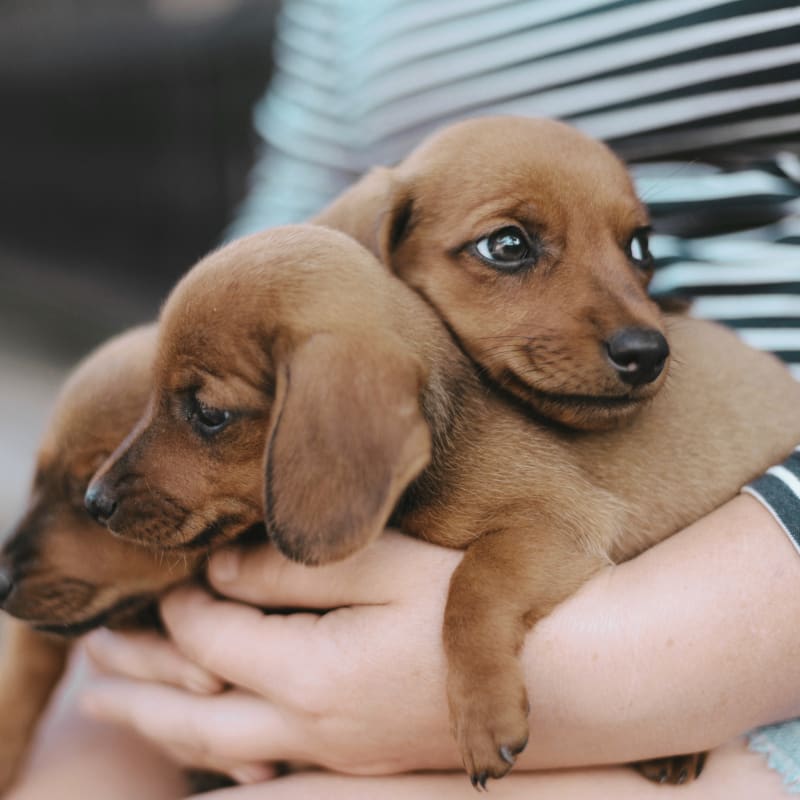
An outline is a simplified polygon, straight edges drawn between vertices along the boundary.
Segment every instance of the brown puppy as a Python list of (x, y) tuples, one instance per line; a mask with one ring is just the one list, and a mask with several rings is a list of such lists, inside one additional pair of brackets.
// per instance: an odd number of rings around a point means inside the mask
[(7, 618), (3, 627), (3, 659), (0, 665), (0, 794), (9, 786), (26, 753), (37, 723), (62, 674), (71, 639), (67, 639), (101, 625), (118, 626), (136, 620), (157, 594), (188, 576), (202, 563), (202, 552), (163, 558), (152, 551), (115, 538), (89, 516), (83, 505), (84, 492), (96, 467), (112, 452), (143, 411), (149, 390), (148, 380), (155, 349), (155, 326), (135, 330), (114, 339), (86, 359), (71, 376), (61, 392), (39, 452), (29, 508), (0, 551), (0, 607), (23, 622)]
[(756, 474), (785, 455), (800, 437), (800, 388), (775, 358), (749, 349), (722, 327), (686, 319), (673, 319), (669, 332), (676, 353), (668, 384), (625, 428), (603, 433), (581, 433), (540, 423), (485, 388), (430, 306), (345, 235), (322, 228), (293, 225), (242, 239), (208, 256), (182, 279), (164, 306), (149, 409), (130, 436), (95, 476), (87, 493), (87, 505), (116, 535), (164, 549), (216, 541), (264, 517), (272, 540), (286, 556), (311, 565), (345, 557), (378, 536), (388, 518), (408, 533), (467, 551), (451, 582), (444, 624), (449, 699), (454, 731), (473, 784), (505, 774), (528, 739), (527, 698), (517, 656), (526, 631), (603, 565), (629, 557), (720, 505)]
[(654, 264), (648, 248), (649, 218), (623, 165), (606, 146), (561, 123), (545, 119), (494, 117), (459, 122), (431, 136), (395, 168), (375, 168), (312, 221), (346, 232), (366, 246), (435, 308), (468, 354), (498, 383), (548, 418), (579, 429), (601, 429), (629, 418), (663, 384), (669, 352), (661, 315), (646, 291)]

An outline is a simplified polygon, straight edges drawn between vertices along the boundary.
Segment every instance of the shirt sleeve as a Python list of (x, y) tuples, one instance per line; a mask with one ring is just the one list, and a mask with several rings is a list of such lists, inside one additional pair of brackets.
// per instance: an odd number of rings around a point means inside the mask
[(782, 464), (771, 467), (761, 476), (744, 487), (741, 491), (754, 497), (764, 505), (789, 537), (796, 550), (800, 553), (800, 446)]

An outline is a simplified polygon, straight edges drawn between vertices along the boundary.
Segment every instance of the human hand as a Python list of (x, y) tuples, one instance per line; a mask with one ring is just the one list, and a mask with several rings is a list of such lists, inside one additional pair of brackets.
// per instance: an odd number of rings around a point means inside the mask
[[(141, 679), (182, 683), (173, 673), (142, 657), (148, 674), (128, 669), (125, 659), (117, 659), (116, 673), (140, 679), (135, 683), (118, 677), (91, 692), (95, 715), (128, 725), (171, 752), (177, 749), (196, 766), (259, 765), (272, 760), (301, 760), (356, 774), (460, 767), (448, 726), (444, 687), (445, 665), (440, 633), (448, 581), (462, 554), (389, 533), (349, 560), (323, 568), (307, 568), (288, 562), (267, 546), (240, 556), (238, 577), (224, 575), (227, 553), (213, 557), (209, 576), (216, 591), (254, 605), (273, 608), (336, 609), (329, 613), (264, 614), (251, 606), (217, 600), (200, 589), (180, 589), (163, 602), (163, 614), (179, 658), (187, 658), (239, 687), (220, 696), (204, 697)], [(531, 739), (515, 770), (644, 760), (669, 753), (706, 751), (751, 727), (800, 714), (800, 697), (793, 666), (800, 657), (800, 636), (791, 621), (800, 613), (800, 559), (771, 516), (752, 498), (741, 495), (713, 514), (626, 564), (602, 571), (529, 632), (522, 656), (531, 703)], [(114, 642), (95, 643), (89, 647), (102, 666), (114, 668)]]
[[(336, 565), (308, 568), (288, 561), (268, 544), (245, 553), (234, 549), (216, 554), (210, 562), (209, 579), (215, 590), (239, 602), (219, 601), (197, 586), (177, 589), (162, 602), (162, 617), (175, 646), (155, 637), (104, 632), (88, 638), (88, 651), (102, 668), (135, 681), (113, 678), (96, 685), (84, 702), (97, 716), (127, 724), (167, 750), (179, 763), (226, 772), (242, 782), (256, 779), (260, 763), (278, 760), (306, 761), (347, 773), (380, 774), (423, 768), (456, 767), (458, 759), (449, 729), (444, 686), (445, 662), (440, 635), (448, 582), (462, 554), (388, 532), (371, 547)], [(237, 687), (211, 698), (186, 691), (212, 687), (215, 674)], [(258, 608), (334, 609), (326, 613), (263, 614)], [(144, 683), (145, 678), (172, 685)]]

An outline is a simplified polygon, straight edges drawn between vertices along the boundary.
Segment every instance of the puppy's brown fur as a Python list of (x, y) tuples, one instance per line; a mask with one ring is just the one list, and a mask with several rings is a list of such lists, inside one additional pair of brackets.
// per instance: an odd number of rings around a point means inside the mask
[(113, 537), (87, 514), (82, 497), (96, 467), (115, 449), (143, 411), (149, 391), (148, 379), (155, 350), (155, 327), (137, 329), (113, 340), (85, 360), (64, 386), (41, 444), (28, 509), (0, 550), (0, 567), (12, 582), (12, 590), (1, 606), (18, 620), (6, 618), (3, 628), (3, 656), (0, 672), (0, 793), (10, 784), (25, 755), (41, 713), (62, 674), (71, 639), (66, 638), (102, 625), (121, 626), (133, 621), (158, 593), (188, 576), (201, 561), (197, 553), (162, 558), (154, 552)]
[(0, 750), (0, 797), (13, 782), (25, 758), (34, 735), (37, 724), (50, 698), (52, 692), (63, 674), (69, 647), (67, 641), (39, 633), (25, 624), (9, 618), (2, 625), (2, 657), (0, 661), (0, 740), (3, 744)]
[[(652, 275), (652, 260), (646, 246), (649, 218), (623, 165), (607, 147), (558, 121), (515, 117), (477, 118), (453, 125), (430, 137), (395, 168), (376, 167), (313, 220), (354, 236), (434, 306), (468, 354), (498, 383), (547, 417), (576, 428), (599, 429), (630, 418), (661, 387), (667, 371), (656, 366), (633, 383), (627, 358), (617, 365), (610, 356), (624, 331), (646, 336), (651, 348), (665, 330), (659, 311), (645, 291)], [(516, 230), (527, 243), (528, 255), (509, 264), (501, 247), (496, 259), (488, 247), (500, 244), (504, 233)], [(515, 255), (519, 249), (511, 246), (506, 255)]]
[(721, 327), (682, 318), (669, 321), (675, 355), (668, 383), (625, 428), (605, 433), (580, 433), (540, 423), (482, 385), (430, 306), (347, 237), (323, 228), (296, 226), (269, 231), (238, 241), (207, 257), (182, 280), (167, 301), (162, 316), (152, 395), (147, 412), (133, 433), (95, 476), (90, 489), (111, 511), (107, 523), (115, 534), (160, 548), (189, 546), (198, 539), (219, 541), (264, 517), (272, 540), (287, 557), (312, 565), (345, 557), (378, 536), (388, 518), (412, 535), (467, 551), (452, 579), (443, 626), (449, 666), (448, 691), (453, 727), (467, 770), (477, 784), (505, 773), (527, 740), (527, 699), (517, 656), (526, 631), (603, 565), (630, 557), (721, 504), (800, 439), (800, 388), (773, 357), (752, 351)]

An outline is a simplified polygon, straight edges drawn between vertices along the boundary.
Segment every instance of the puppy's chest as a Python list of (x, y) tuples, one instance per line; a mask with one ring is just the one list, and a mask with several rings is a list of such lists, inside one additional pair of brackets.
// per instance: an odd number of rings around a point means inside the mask
[(405, 491), (391, 517), (389, 524), (399, 528), (409, 535), (447, 547), (464, 548), (475, 538), (475, 509), (458, 503), (461, 483), (457, 471), (440, 459), (434, 458), (433, 462)]
[(515, 449), (500, 449), (507, 455), (498, 459), (497, 451), (477, 436), (472, 452), (463, 458), (436, 460), (408, 489), (395, 510), (391, 523), (410, 535), (444, 546), (463, 549), (487, 533), (508, 530), (516, 531), (523, 538), (532, 538), (544, 543), (561, 541), (573, 551), (577, 549), (607, 558), (630, 525), (631, 511), (622, 499), (595, 482), (557, 447), (543, 447), (540, 439), (526, 442), (518, 440)]

